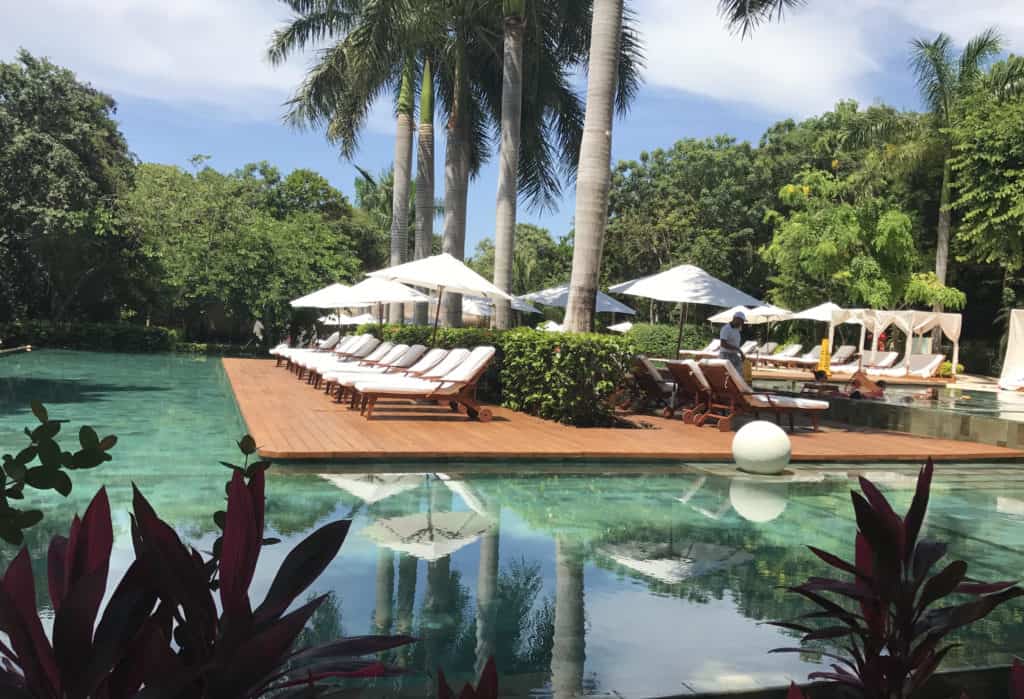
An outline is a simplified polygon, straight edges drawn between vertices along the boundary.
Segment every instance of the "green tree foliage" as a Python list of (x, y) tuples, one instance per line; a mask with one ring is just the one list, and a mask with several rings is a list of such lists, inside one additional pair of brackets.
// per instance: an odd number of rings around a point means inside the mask
[[(570, 273), (572, 250), (570, 243), (565, 239), (555, 241), (548, 230), (534, 225), (519, 223), (516, 227), (511, 294), (519, 295), (566, 283)], [(478, 244), (473, 257), (466, 263), (484, 277), (489, 278), (493, 275), (495, 248), (492, 239), (483, 239)]]
[(823, 297), (843, 305), (887, 308), (902, 302), (910, 276), (918, 261), (910, 215), (877, 198), (859, 198), (852, 191), (852, 182), (821, 171), (807, 171), (799, 177), (796, 184), (785, 185), (780, 192), (781, 202), (790, 209), (788, 214), (772, 213), (769, 218), (777, 223), (776, 234), (763, 255), (777, 271), (772, 278), (771, 297), (779, 302), (794, 307), (804, 307), (820, 302)]
[(130, 186), (134, 165), (125, 140), (113, 119), (115, 104), (112, 98), (77, 80), (72, 72), (21, 50), (12, 63), (0, 63), (0, 174), (0, 256), (5, 261), (0, 272), (0, 320), (30, 317), (108, 319), (117, 312), (117, 297), (130, 288), (137, 252), (137, 241), (120, 230), (114, 216), (115, 199)]
[(206, 167), (193, 174), (169, 165), (143, 164), (138, 170), (135, 186), (121, 201), (121, 219), (138, 237), (151, 266), (151, 283), (144, 314), (169, 325), (181, 319), (192, 334), (230, 335), (260, 317), (268, 327), (288, 320), (288, 301), (334, 280), (351, 281), (361, 267), (357, 246), (367, 238), (366, 225), (360, 225), (345, 197), (317, 174), (300, 169), (283, 178), (277, 169), (265, 162), (247, 166), (228, 175)]
[[(976, 94), (968, 103), (960, 120), (952, 129), (952, 139), (956, 144), (952, 167), (956, 175), (956, 197), (952, 207), (962, 216), (957, 231), (959, 258), (963, 260), (997, 264), (1012, 274), (1024, 268), (1024, 99), (1003, 100), (987, 91)], [(993, 74), (1003, 72), (993, 67)]]

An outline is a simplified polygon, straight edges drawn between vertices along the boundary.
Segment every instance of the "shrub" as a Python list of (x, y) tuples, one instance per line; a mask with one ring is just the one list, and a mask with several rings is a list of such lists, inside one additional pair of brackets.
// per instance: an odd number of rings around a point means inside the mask
[(268, 347), (264, 345), (249, 344), (248, 346), (237, 344), (189, 342), (178, 342), (174, 348), (174, 352), (185, 354), (201, 354), (213, 356), (242, 357), (261, 357), (267, 355)]
[[(946, 361), (940, 365), (938, 372), (938, 376), (944, 378), (950, 378), (953, 376), (952, 367), (952, 362)], [(963, 364), (957, 364), (957, 373), (958, 375), (963, 373), (965, 369)]]
[[(311, 534), (284, 557), (264, 599), (258, 606), (253, 605), (249, 592), (262, 547), (274, 541), (264, 539), (266, 461), (230, 466), (233, 475), (227, 487), (227, 508), (213, 517), (223, 531), (211, 559), (184, 545), (173, 528), (159, 517), (139, 491), (134, 489), (131, 529), (135, 558), (114, 590), (101, 616), (99, 612), (107, 585), (113, 533), (109, 503), (104, 488), (96, 494), (82, 518), (73, 519), (68, 537), (53, 536), (47, 556), (49, 593), (53, 612), (52, 639), (47, 639), (36, 603), (34, 574), (25, 548), (13, 559), (0, 583), (0, 617), (9, 640), (0, 677), (3, 696), (126, 699), (139, 696), (237, 699), (273, 696), (315, 696), (316, 684), (327, 678), (379, 676), (393, 672), (379, 661), (361, 657), (413, 642), (408, 636), (367, 636), (350, 638), (292, 652), (295, 640), (326, 596), (321, 596), (288, 611), (335, 557), (348, 532), (350, 520), (330, 522)], [(246, 457), (255, 452), (255, 443), (247, 435), (238, 443)]]
[[(818, 610), (776, 625), (803, 633), (802, 643), (832, 640), (839, 648), (823, 654), (836, 662), (831, 671), (813, 672), (809, 678), (833, 681), (868, 699), (920, 696), (920, 691), (954, 644), (943, 643), (949, 633), (984, 618), (998, 606), (1024, 594), (1013, 582), (984, 583), (968, 577), (968, 566), (962, 559), (949, 562), (937, 572), (931, 572), (946, 555), (947, 544), (919, 537), (927, 510), (933, 467), (930, 460), (918, 475), (917, 487), (907, 514), (901, 518), (871, 480), (860, 477), (861, 493), (851, 492), (857, 525), (853, 563), (810, 546), (810, 550), (825, 563), (845, 574), (843, 579), (813, 577), (789, 590), (817, 605)], [(782, 648), (774, 652), (802, 652), (808, 648)]]
[(130, 323), (57, 323), (46, 321), (18, 321), (0, 325), (0, 337), (6, 346), (29, 345), (33, 346), (83, 350), (133, 352), (161, 352), (173, 350), (177, 342), (176, 330), (157, 326), (147, 326)]
[[(663, 324), (638, 323), (634, 325), (632, 329), (625, 334), (632, 341), (638, 353), (657, 358), (674, 358), (676, 354), (677, 339), (679, 331), (678, 326)], [(703, 347), (714, 337), (714, 329), (707, 325), (685, 325), (683, 335), (682, 348), (698, 349)]]
[(627, 338), (607, 335), (550, 333), (526, 329), (508, 331), (502, 338), (504, 357), (501, 372), (504, 406), (562, 423), (584, 427), (609, 425), (614, 422), (609, 397), (625, 376), (635, 352), (634, 344)]

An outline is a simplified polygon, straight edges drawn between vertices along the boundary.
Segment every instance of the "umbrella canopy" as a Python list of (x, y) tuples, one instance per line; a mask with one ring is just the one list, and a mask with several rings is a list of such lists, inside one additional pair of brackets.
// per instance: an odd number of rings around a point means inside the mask
[(633, 327), (633, 323), (626, 321), (614, 325), (608, 326), (608, 330), (619, 333), (626, 333), (630, 331)]
[(376, 304), (391, 303), (424, 302), (428, 301), (428, 296), (399, 282), (388, 279), (370, 276), (352, 287), (347, 292), (352, 303), (345, 304), (345, 307), (362, 307)]
[[(493, 303), (485, 299), (469, 297), (464, 297), (463, 302), (463, 314), (484, 317), (492, 316), (494, 309)], [(534, 314), (542, 314), (542, 312), (530, 303), (518, 297), (513, 297), (511, 304), (512, 310)]]
[[(523, 295), (518, 298), (537, 303), (541, 305), (567, 308), (569, 293), (569, 285), (563, 285)], [(602, 292), (597, 290), (595, 311), (601, 313), (614, 313), (635, 315), (636, 311)]]
[(395, 551), (402, 552), (423, 560), (434, 561), (451, 554), (474, 541), (487, 532), (492, 526), (490, 520), (474, 512), (447, 512), (439, 513), (425, 512), (406, 516), (379, 520), (363, 530), (366, 535), (379, 544)]
[(712, 316), (708, 320), (713, 323), (727, 323), (731, 321), (737, 312), (742, 312), (746, 317), (746, 323), (753, 325), (767, 323), (771, 323), (790, 318), (793, 314), (789, 311), (769, 304), (752, 308), (737, 306)]
[(644, 577), (672, 584), (715, 571), (752, 561), (754, 556), (744, 551), (719, 545), (699, 542), (682, 542), (678, 544), (639, 541), (622, 544), (604, 544), (596, 550), (616, 563), (632, 570)]
[(834, 311), (843, 311), (841, 307), (831, 302), (827, 302), (791, 315), (789, 320), (811, 320), (819, 322), (832, 323)]
[(390, 280), (413, 286), (452, 293), (496, 299), (511, 300), (511, 296), (500, 289), (448, 253), (443, 253), (370, 273), (370, 277)]
[(739, 305), (755, 307), (763, 305), (761, 301), (714, 277), (698, 267), (690, 265), (682, 265), (666, 271), (647, 277), (621, 283), (609, 288), (611, 292), (643, 297), (665, 302), (699, 304), (723, 307), (730, 307)]
[(295, 308), (315, 308), (332, 309), (343, 308), (347, 304), (335, 302), (344, 295), (350, 287), (339, 283), (335, 283), (299, 298), (290, 302), (290, 305)]
[(362, 500), (365, 504), (372, 504), (383, 500), (397, 494), (422, 486), (424, 482), (425, 474), (331, 474), (323, 473), (318, 475), (330, 483)]

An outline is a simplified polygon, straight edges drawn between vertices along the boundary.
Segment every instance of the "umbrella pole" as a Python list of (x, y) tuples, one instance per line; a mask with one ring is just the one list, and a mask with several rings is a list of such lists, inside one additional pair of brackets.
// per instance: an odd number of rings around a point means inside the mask
[(434, 347), (437, 331), (443, 291), (443, 287), (439, 287), (438, 290), (437, 302), (435, 310), (434, 326), (430, 344)]
[(682, 340), (687, 308), (687, 304), (681, 302), (680, 307), (680, 322), (678, 331), (676, 352), (674, 359), (678, 358)]

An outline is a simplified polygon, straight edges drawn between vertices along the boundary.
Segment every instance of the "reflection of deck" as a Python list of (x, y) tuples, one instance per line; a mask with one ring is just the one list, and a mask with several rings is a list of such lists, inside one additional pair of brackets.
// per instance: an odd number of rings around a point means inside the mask
[[(653, 417), (642, 417), (653, 429), (575, 429), (497, 407), (489, 424), (468, 421), (466, 417), (444, 409), (399, 402), (378, 402), (378, 412), (370, 422), (344, 406), (338, 405), (268, 360), (226, 359), (222, 360), (244, 418), (264, 457), (277, 459), (382, 460), (433, 459), (575, 459), (731, 461), (732, 434)], [(980, 444), (932, 439), (884, 432), (827, 429), (819, 433), (800, 432), (793, 437), (794, 460), (868, 462), (891, 461), (921, 461), (927, 456), (946, 461), (965, 461), (1024, 457), (1024, 452)]]

